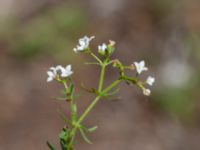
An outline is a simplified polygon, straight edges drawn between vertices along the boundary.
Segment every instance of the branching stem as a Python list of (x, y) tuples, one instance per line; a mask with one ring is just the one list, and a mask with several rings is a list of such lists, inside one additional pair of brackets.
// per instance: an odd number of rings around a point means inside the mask
[(85, 110), (82, 115), (81, 115), (76, 123), (76, 125), (72, 128), (71, 132), (71, 136), (72, 134), (71, 140), (69, 144), (69, 147), (73, 147), (73, 143), (76, 135), (76, 131), (77, 132), (79, 127), (82, 122), (87, 116), (95, 106), (101, 98), (104, 95), (111, 90), (120, 83), (121, 80), (119, 79), (110, 84), (108, 87), (103, 90), (101, 89), (103, 89), (103, 85), (105, 76), (105, 69), (107, 65), (102, 62), (95, 54), (91, 53), (92, 56), (100, 63), (101, 67), (101, 72), (99, 82), (98, 89), (99, 95), (97, 95), (97, 96), (90, 104)]

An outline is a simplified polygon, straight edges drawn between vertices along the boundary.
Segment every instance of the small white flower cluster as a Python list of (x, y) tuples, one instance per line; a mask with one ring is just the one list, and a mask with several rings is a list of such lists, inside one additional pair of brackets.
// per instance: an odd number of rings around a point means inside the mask
[[(79, 39), (78, 41), (78, 45), (76, 45), (76, 47), (72, 50), (75, 50), (73, 51), (77, 53), (82, 52), (89, 51), (89, 45), (91, 40), (95, 38), (95, 36), (87, 37), (89, 36), (84, 36), (84, 37)], [(102, 55), (105, 55), (106, 53), (106, 49), (108, 54), (114, 53), (113, 52), (114, 49), (110, 47), (114, 46), (115, 42), (110, 40), (109, 42), (110, 42), (108, 45), (104, 43), (102, 45), (98, 45), (98, 53)]]
[(47, 70), (48, 79), (47, 77), (47, 82), (50, 82), (54, 80), (55, 79), (59, 79), (60, 77), (65, 78), (70, 76), (73, 72), (71, 69), (71, 65), (67, 65), (66, 67), (61, 67), (63, 66), (59, 65), (55, 67), (51, 67), (49, 70), (48, 72)]
[(98, 46), (98, 52), (101, 53), (105, 53), (105, 52), (107, 48), (107, 46), (104, 42), (103, 44)]
[[(134, 62), (135, 67), (138, 74), (140, 74), (144, 71), (147, 71), (148, 69), (145, 65), (145, 61), (141, 60), (143, 61), (138, 62)], [(149, 76), (146, 81), (145, 83), (151, 86), (153, 86), (154, 82), (155, 82), (155, 78), (151, 76)], [(146, 88), (143, 88), (143, 94), (147, 96), (149, 96), (151, 94), (151, 90)]]
[[(71, 65), (67, 65), (66, 67), (61, 67), (63, 66), (59, 65), (55, 67), (51, 67), (47, 72), (48, 75), (47, 82), (53, 81), (55, 79), (58, 81), (63, 81), (60, 79), (69, 77), (73, 72), (71, 69)], [(88, 37), (89, 36), (84, 36), (84, 37), (79, 39), (78, 44), (73, 50), (77, 53), (79, 52), (83, 52), (89, 49), (89, 45), (91, 40), (95, 38), (94, 36)], [(98, 52), (103, 55), (105, 55), (107, 49), (109, 54), (111, 54), (113, 51), (112, 46), (114, 46), (115, 42), (111, 40), (109, 45), (106, 45), (104, 42), (103, 44), (98, 46)], [(134, 62), (133, 64), (135, 67), (138, 75), (140, 75), (143, 71), (147, 71), (148, 69), (145, 65), (145, 61), (143, 60), (139, 62)], [(149, 86), (153, 86), (154, 82), (155, 82), (155, 78), (151, 76), (150, 76), (146, 79), (145, 84), (148, 84)], [(151, 94), (151, 90), (144, 87), (142, 83), (141, 89), (142, 87), (143, 93), (144, 95), (148, 96)]]
[(89, 37), (87, 36), (82, 37), (84, 38), (79, 39), (79, 43), (78, 41), (79, 45), (76, 46), (76, 48), (74, 48), (74, 52), (79, 53), (77, 52), (81, 52), (87, 49), (89, 46), (90, 41), (96, 37), (93, 36)]

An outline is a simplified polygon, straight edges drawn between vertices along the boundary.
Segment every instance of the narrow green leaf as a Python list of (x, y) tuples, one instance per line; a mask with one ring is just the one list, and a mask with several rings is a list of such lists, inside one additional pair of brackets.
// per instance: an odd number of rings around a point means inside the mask
[(97, 130), (98, 126), (95, 126), (87, 129), (89, 133), (90, 132), (93, 132)]
[(57, 97), (54, 99), (61, 101), (66, 101), (67, 99), (67, 97)]
[(118, 97), (115, 98), (107, 96), (108, 97), (105, 97), (106, 100), (113, 101), (117, 101), (121, 99), (122, 98)]
[(93, 143), (89, 140), (84, 131), (82, 128), (79, 128), (81, 135), (86, 142), (90, 144), (91, 144)]
[(94, 126), (89, 128), (83, 125), (81, 125), (81, 128), (86, 132), (94, 132), (98, 127), (99, 126)]
[(118, 91), (119, 93), (120, 88), (118, 88), (114, 91), (109, 93), (107, 93), (103, 96), (112, 96), (116, 94)]
[(93, 62), (85, 62), (86, 65), (101, 65), (99, 63)]
[(74, 91), (74, 84), (73, 83), (71, 84), (69, 89), (70, 89), (69, 93), (71, 94), (69, 95), (73, 95)]
[(65, 141), (62, 139), (60, 139), (60, 143), (62, 150), (68, 150), (66, 146)]
[(86, 87), (83, 83), (81, 83), (81, 87), (88, 92), (97, 94), (98, 93), (96, 89), (92, 88), (90, 88), (90, 89)]
[(65, 141), (68, 137), (68, 132), (66, 128), (63, 128), (59, 135), (59, 138)]
[(47, 143), (46, 141), (47, 145), (50, 149), (51, 150), (56, 150), (56, 148), (47, 141)]

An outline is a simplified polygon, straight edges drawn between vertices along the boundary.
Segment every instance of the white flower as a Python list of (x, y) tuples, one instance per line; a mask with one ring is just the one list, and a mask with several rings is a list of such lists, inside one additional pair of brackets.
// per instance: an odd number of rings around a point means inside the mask
[(79, 43), (78, 41), (79, 45), (76, 46), (76, 48), (74, 48), (74, 50), (76, 53), (79, 52), (83, 51), (89, 47), (90, 40), (91, 41), (94, 37), (95, 36), (90, 37), (84, 36), (83, 38), (79, 39)]
[(71, 65), (67, 65), (64, 69), (64, 67), (60, 68), (61, 70), (61, 77), (66, 77), (70, 76), (73, 72), (71, 69)]
[(138, 62), (134, 62), (134, 64), (136, 68), (137, 73), (140, 74), (144, 71), (147, 71), (148, 69), (149, 68), (145, 67), (145, 61), (142, 61)]
[(59, 76), (64, 78), (70, 76), (73, 72), (71, 69), (71, 65), (67, 65), (65, 68), (60, 65), (59, 65), (55, 67), (51, 67), (49, 70), (48, 72), (47, 70), (48, 79), (47, 77), (47, 82), (50, 82), (54, 80), (55, 79), (57, 78), (55, 77), (59, 77)]
[(149, 96), (151, 93), (150, 89), (143, 88), (143, 93), (144, 95)]
[(155, 79), (156, 78), (149, 76), (146, 81), (146, 83), (150, 85), (151, 87), (155, 81)]
[(98, 46), (98, 51), (101, 53), (105, 53), (106, 48), (107, 50), (107, 46), (104, 42), (103, 44)]

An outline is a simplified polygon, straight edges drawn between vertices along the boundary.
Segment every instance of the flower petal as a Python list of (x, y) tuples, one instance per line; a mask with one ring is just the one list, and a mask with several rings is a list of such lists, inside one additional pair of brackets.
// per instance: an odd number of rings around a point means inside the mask
[(71, 65), (67, 65), (65, 69), (66, 70), (71, 71)]
[(47, 79), (47, 82), (51, 82), (53, 79), (53, 78), (49, 76)]
[(50, 71), (47, 71), (47, 73), (49, 77), (53, 77), (54, 75), (54, 73)]

